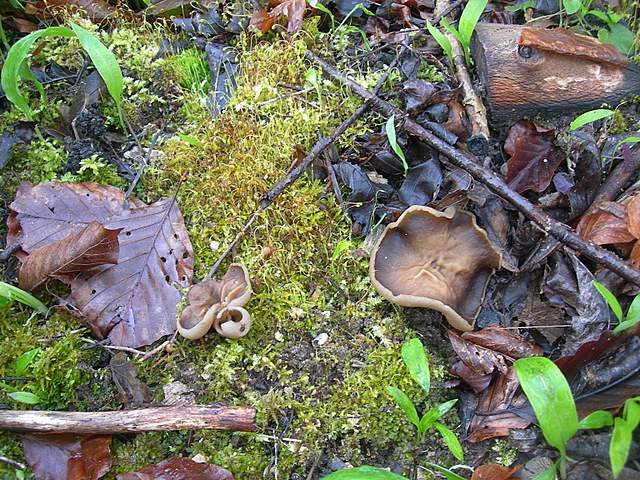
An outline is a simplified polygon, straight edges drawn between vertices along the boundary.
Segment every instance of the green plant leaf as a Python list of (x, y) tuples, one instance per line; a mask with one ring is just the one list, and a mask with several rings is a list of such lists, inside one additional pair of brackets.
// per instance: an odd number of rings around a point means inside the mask
[(536, 476), (533, 480), (555, 480), (556, 476), (557, 468), (555, 463), (552, 464), (552, 465), (542, 472)]
[(624, 405), (623, 414), (630, 428), (633, 432), (640, 424), (640, 396), (632, 398), (626, 400)]
[(16, 376), (21, 376), (31, 364), (36, 357), (41, 351), (41, 348), (36, 348), (23, 353), (16, 361), (15, 372)]
[(613, 415), (608, 411), (602, 410), (598, 410), (593, 412), (579, 422), (579, 429), (597, 429), (613, 425)]
[(363, 466), (355, 468), (337, 471), (323, 477), (323, 480), (406, 480), (406, 478), (379, 468), (367, 466)]
[(340, 241), (339, 241), (334, 249), (334, 250), (331, 256), (331, 261), (334, 262), (340, 257), (342, 253), (348, 250), (352, 247), (352, 243), (350, 240), (344, 239)]
[(452, 51), (452, 46), (449, 40), (438, 28), (434, 26), (427, 20), (426, 25), (427, 29), (431, 35), (442, 49), (448, 58), (451, 64), (453, 64)]
[(530, 357), (517, 360), (514, 365), (520, 383), (535, 413), (547, 443), (559, 450), (562, 456), (565, 457), (565, 443), (574, 436), (578, 429), (578, 418), (574, 400), (569, 386), (564, 376), (560, 370), (550, 359), (543, 357)]
[(414, 405), (407, 395), (401, 390), (395, 387), (387, 386), (386, 388), (388, 393), (391, 395), (398, 405), (405, 413), (408, 419), (419, 429), (419, 420), (418, 416), (417, 411)]
[(565, 10), (565, 11), (568, 15), (572, 15), (576, 13), (581, 9), (582, 5), (582, 0), (563, 0), (563, 6)]
[(386, 124), (385, 129), (388, 140), (391, 147), (396, 154), (402, 161), (405, 175), (407, 174), (408, 170), (408, 166), (405, 155), (402, 149), (398, 143), (397, 144), (397, 139), (395, 125), (395, 116), (393, 115), (387, 120)]
[(609, 29), (603, 28), (598, 31), (598, 37), (601, 42), (613, 45), (619, 50), (626, 55), (629, 55), (632, 51), (635, 44), (635, 34), (625, 26), (619, 23), (614, 23), (609, 25)]
[(30, 392), (20, 391), (9, 393), (8, 392), (8, 396), (14, 400), (21, 403), (33, 405), (37, 404), (41, 401), (38, 396)]
[(335, 17), (333, 13), (325, 6), (321, 3), (316, 0), (308, 0), (309, 5), (326, 14), (329, 16), (331, 23), (331, 30), (335, 30)]
[(113, 53), (92, 34), (78, 25), (71, 23), (71, 27), (73, 31), (77, 36), (83, 48), (87, 53), (91, 59), (96, 69), (102, 78), (110, 95), (114, 100), (119, 110), (121, 109), (121, 105), (124, 82), (122, 72), (118, 63)]
[(177, 136), (186, 143), (192, 146), (197, 148), (201, 148), (205, 146), (204, 145), (201, 141), (194, 137), (193, 136), (182, 133), (177, 133)]
[(12, 103), (29, 118), (31, 118), (32, 113), (28, 103), (28, 99), (21, 93), (19, 85), (20, 81), (20, 74), (23, 63), (27, 62), (27, 58), (34, 43), (40, 38), (54, 36), (59, 36), (70, 37), (74, 35), (72, 31), (64, 27), (48, 27), (48, 28), (35, 31), (17, 41), (11, 48), (8, 53), (2, 68), (0, 83), (5, 94), (8, 100)]
[(442, 437), (445, 443), (454, 456), (461, 462), (464, 458), (464, 453), (461, 445), (458, 439), (454, 433), (444, 425), (438, 422), (437, 421), (434, 425)]
[(607, 302), (616, 317), (621, 322), (623, 317), (622, 307), (613, 293), (607, 289), (604, 285), (597, 281), (593, 280), (592, 283), (597, 290)]
[(28, 293), (16, 287), (1, 281), (0, 282), (0, 298), (7, 300), (6, 305), (13, 301), (17, 301), (28, 306), (41, 313), (46, 314), (47, 312), (47, 307), (35, 297)]
[(632, 439), (632, 430), (629, 425), (624, 419), (617, 417), (614, 421), (614, 426), (609, 448), (609, 456), (614, 477), (618, 477), (627, 462)]
[(409, 372), (411, 377), (423, 390), (427, 394), (429, 394), (430, 388), (430, 373), (428, 360), (422, 342), (417, 337), (409, 340), (402, 345), (401, 354), (404, 362)]
[(420, 420), (420, 426), (419, 428), (425, 431), (437, 420), (449, 411), (456, 403), (458, 399), (453, 399), (446, 402), (442, 403), (426, 412)]
[(462, 39), (463, 46), (468, 49), (472, 35), (475, 29), (476, 25), (488, 3), (488, 0), (469, 0), (466, 5), (463, 11), (458, 24), (458, 30)]
[(585, 125), (596, 121), (605, 118), (612, 116), (615, 112), (611, 110), (607, 109), (596, 109), (584, 113), (580, 115), (571, 122), (570, 127), (571, 131), (575, 130)]
[(636, 143), (640, 142), (640, 137), (628, 137), (618, 142), (618, 143), (615, 148), (614, 153), (619, 149), (621, 145), (628, 143)]
[(616, 334), (622, 333), (622, 332), (631, 328), (640, 323), (640, 295), (636, 295), (629, 308), (625, 317), (625, 320), (620, 323), (614, 328), (613, 332)]
[(444, 476), (448, 480), (467, 480), (463, 477), (442, 466), (428, 462), (425, 462), (425, 465), (429, 468), (439, 473)]
[(597, 18), (603, 22), (607, 24), (611, 24), (611, 20), (608, 14), (600, 10), (589, 10), (586, 15), (591, 15)]

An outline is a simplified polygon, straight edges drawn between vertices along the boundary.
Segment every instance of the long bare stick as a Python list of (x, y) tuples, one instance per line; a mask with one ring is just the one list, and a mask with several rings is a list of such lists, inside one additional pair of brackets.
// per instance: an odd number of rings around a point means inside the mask
[(250, 432), (256, 430), (254, 409), (243, 407), (180, 406), (176, 407), (161, 407), (131, 410), (98, 412), (68, 412), (0, 410), (0, 430), (42, 433), (109, 434), (201, 429), (207, 429)]
[[(409, 118), (405, 118), (403, 128), (409, 133), (433, 147), (445, 157), (449, 163), (466, 171), (476, 180), (482, 183), (491, 191), (510, 203), (524, 215), (535, 223), (540, 229), (589, 258), (603, 265), (628, 281), (640, 286), (640, 272), (613, 253), (581, 238), (565, 224), (554, 219), (535, 206), (522, 196), (510, 189), (505, 182), (491, 171), (479, 164), (476, 159), (451, 146)], [(338, 71), (331, 65), (308, 50), (305, 55), (308, 59), (320, 65), (325, 73), (335, 80), (348, 87), (354, 92), (369, 102), (374, 109), (387, 116), (405, 117), (404, 113), (387, 102), (374, 95), (354, 81)]]

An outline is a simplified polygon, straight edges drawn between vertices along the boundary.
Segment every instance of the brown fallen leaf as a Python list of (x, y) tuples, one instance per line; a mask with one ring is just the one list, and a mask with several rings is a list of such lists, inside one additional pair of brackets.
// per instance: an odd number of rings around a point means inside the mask
[(581, 217), (576, 228), (578, 234), (586, 240), (590, 240), (599, 245), (617, 244), (621, 244), (635, 241), (636, 238), (628, 230), (626, 218), (601, 209), (598, 209), (592, 213), (587, 214)]
[(531, 356), (542, 355), (544, 349), (534, 344), (515, 332), (496, 326), (490, 326), (478, 331), (465, 332), (461, 335), (464, 340), (470, 341), (480, 346), (505, 355), (513, 359), (517, 359)]
[(477, 345), (470, 341), (464, 339), (453, 331), (449, 331), (448, 335), (453, 348), (458, 356), (465, 365), (477, 373), (488, 375), (496, 370), (502, 373), (506, 373), (508, 368), (504, 356), (491, 350)]
[(199, 463), (187, 458), (174, 457), (165, 460), (155, 465), (133, 472), (118, 475), (116, 480), (234, 480), (233, 475), (226, 469), (211, 464), (203, 463)]
[(562, 150), (554, 146), (555, 130), (543, 128), (528, 120), (521, 120), (510, 128), (503, 149), (511, 157), (507, 162), (507, 171), (506, 180), (510, 188), (520, 193), (530, 190), (537, 192), (542, 192), (549, 186), (557, 169), (563, 161), (565, 156)]
[(297, 32), (302, 28), (303, 19), (307, 4), (306, 5), (306, 0), (270, 0), (269, 3), (270, 10), (269, 15), (274, 21), (283, 16), (287, 16), (287, 33), (293, 33)]
[(36, 249), (29, 255), (21, 266), (19, 274), (20, 288), (30, 291), (41, 285), (49, 278), (57, 278), (70, 280), (69, 276), (87, 271), (98, 266), (108, 264), (117, 264), (119, 251), (118, 235), (121, 229), (108, 230), (96, 222), (92, 222), (77, 233), (73, 233), (61, 240), (48, 244)]
[(100, 435), (78, 436), (74, 434), (48, 434), (44, 435), (25, 435), (21, 437), (26, 462), (32, 470), (36, 480), (95, 480), (101, 478), (110, 470), (112, 463), (110, 448), (112, 437), (108, 435)]
[(95, 21), (101, 21), (114, 16), (118, 9), (104, 0), (41, 0), (36, 3), (25, 3), (25, 11), (30, 14), (41, 20), (52, 18), (67, 18), (71, 14), (80, 14), (85, 17)]
[(21, 185), (10, 208), (8, 241), (20, 245), (21, 249), (17, 254), (22, 261), (38, 248), (60, 240), (83, 229), (92, 222), (102, 223), (109, 230), (119, 230), (118, 240), (120, 247), (117, 265), (99, 266), (76, 276), (71, 283), (71, 293), (67, 300), (75, 315), (88, 324), (98, 338), (109, 338), (113, 345), (138, 347), (151, 344), (163, 336), (173, 333), (176, 327), (176, 307), (182, 297), (179, 289), (190, 285), (193, 272), (193, 253), (181, 213), (174, 199), (162, 199), (149, 206), (134, 198), (129, 200), (129, 209), (123, 209), (124, 193), (117, 188), (90, 183), (65, 183), (51, 182), (34, 186), (28, 183)]
[(117, 352), (111, 359), (109, 365), (113, 381), (119, 393), (121, 403), (130, 406), (138, 406), (150, 403), (152, 399), (150, 388), (138, 378), (138, 368), (134, 363), (129, 361), (127, 355), (122, 352)]
[(481, 465), (474, 470), (471, 480), (517, 480), (516, 474), (521, 468), (520, 464), (514, 467), (505, 467), (501, 465), (493, 464), (489, 464), (485, 465)]
[(459, 377), (473, 389), (475, 393), (480, 393), (486, 389), (490, 384), (493, 377), (491, 374), (486, 374), (477, 371), (471, 368), (461, 361), (457, 361), (451, 368), (450, 373)]
[(274, 23), (274, 19), (269, 14), (266, 9), (260, 9), (253, 11), (250, 20), (249, 25), (262, 33), (265, 33), (270, 30)]

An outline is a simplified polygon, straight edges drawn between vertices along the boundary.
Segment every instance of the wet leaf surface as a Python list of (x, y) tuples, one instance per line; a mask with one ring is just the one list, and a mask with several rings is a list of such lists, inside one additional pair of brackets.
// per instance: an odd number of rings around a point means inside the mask
[(442, 171), (439, 163), (436, 159), (431, 159), (410, 169), (398, 192), (399, 197), (403, 202), (409, 206), (414, 205), (426, 205), (436, 197), (443, 181)]
[(564, 153), (558, 148), (554, 146), (555, 133), (553, 129), (543, 128), (530, 121), (522, 120), (511, 127), (504, 145), (504, 150), (511, 157), (507, 162), (507, 171), (506, 180), (510, 188), (519, 193), (529, 191), (542, 192), (548, 187), (552, 180), (555, 172), (565, 158)]
[(36, 480), (95, 480), (101, 478), (110, 470), (112, 463), (110, 448), (112, 437), (108, 435), (77, 436), (73, 434), (50, 434), (48, 435), (22, 435), (22, 441), (26, 462), (32, 470)]
[(205, 463), (199, 463), (187, 458), (172, 457), (157, 464), (137, 471), (118, 475), (116, 480), (234, 480), (233, 474), (223, 468), (213, 465)]
[(32, 251), (23, 263), (20, 269), (19, 282), (22, 289), (30, 291), (41, 285), (50, 278), (58, 278), (69, 282), (74, 274), (84, 273), (96, 267), (107, 264), (117, 264), (119, 255), (118, 229), (108, 230), (95, 221), (76, 233), (73, 233), (61, 240), (47, 244)]
[(120, 231), (118, 238), (120, 247), (117, 265), (97, 267), (75, 277), (71, 283), (71, 293), (67, 300), (76, 315), (89, 325), (96, 336), (110, 339), (114, 345), (137, 347), (150, 344), (175, 330), (176, 307), (181, 297), (179, 289), (190, 285), (193, 269), (193, 254), (181, 214), (174, 200), (164, 198), (149, 206), (134, 198), (129, 200), (130, 209), (123, 209), (124, 193), (118, 189), (90, 183), (75, 184), (54, 182), (38, 185), (22, 184), (11, 207), (9, 241), (19, 243), (22, 251), (18, 255), (23, 259), (38, 248), (63, 239), (82, 230), (95, 221), (102, 224), (108, 229)]
[(515, 480), (520, 477), (517, 473), (521, 468), (521, 466), (510, 467), (494, 464), (485, 464), (487, 465), (482, 465), (475, 469), (473, 474), (470, 480)]

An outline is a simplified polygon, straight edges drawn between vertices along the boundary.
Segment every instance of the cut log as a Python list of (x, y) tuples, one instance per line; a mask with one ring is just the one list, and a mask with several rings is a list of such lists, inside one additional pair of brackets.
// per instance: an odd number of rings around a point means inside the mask
[(509, 122), (537, 114), (548, 115), (588, 110), (601, 107), (603, 103), (615, 105), (627, 95), (640, 93), (640, 68), (633, 64), (613, 46), (603, 44), (594, 38), (576, 34), (563, 29), (547, 29), (517, 25), (491, 24), (481, 23), (476, 26), (472, 52), (492, 120), (499, 123)]
[(112, 434), (133, 433), (156, 431), (208, 429), (251, 432), (256, 430), (255, 417), (256, 413), (254, 409), (243, 407), (178, 406), (180, 407), (162, 407), (131, 410), (96, 412), (68, 412), (0, 410), (0, 430), (42, 433)]

